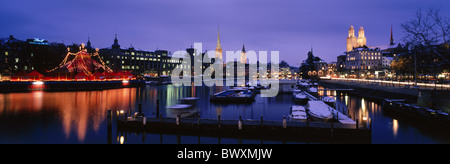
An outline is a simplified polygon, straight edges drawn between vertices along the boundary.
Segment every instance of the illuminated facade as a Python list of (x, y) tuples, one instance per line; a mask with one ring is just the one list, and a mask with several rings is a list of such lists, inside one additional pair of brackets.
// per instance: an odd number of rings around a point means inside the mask
[(365, 33), (363, 27), (360, 27), (358, 33), (358, 37), (355, 36), (355, 31), (353, 26), (350, 26), (348, 33), (347, 42), (347, 52), (351, 51), (354, 49), (352, 48), (363, 47), (367, 45), (367, 40), (365, 36)]
[(367, 70), (372, 71), (381, 69), (382, 63), (382, 52), (381, 50), (377, 48), (373, 49), (367, 48), (354, 48), (352, 51), (346, 52), (346, 69), (355, 70)]
[(153, 52), (149, 51), (137, 50), (133, 47), (125, 49), (120, 48), (117, 37), (117, 34), (111, 47), (111, 48), (100, 49), (100, 55), (103, 60), (112, 70), (120, 70), (131, 71), (135, 73), (148, 74), (156, 76), (163, 75), (170, 75), (172, 70), (181, 62), (179, 61), (171, 60), (171, 57), (168, 51), (164, 50), (157, 50)]

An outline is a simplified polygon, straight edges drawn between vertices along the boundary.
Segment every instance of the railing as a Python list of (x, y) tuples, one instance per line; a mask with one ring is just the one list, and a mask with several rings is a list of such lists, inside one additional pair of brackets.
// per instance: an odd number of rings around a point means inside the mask
[(372, 85), (389, 86), (402, 88), (421, 89), (431, 89), (442, 90), (446, 90), (450, 89), (450, 84), (422, 83), (416, 83), (413, 81), (408, 82), (394, 81), (383, 80), (367, 79), (344, 78), (331, 78), (331, 80), (345, 81), (350, 82), (354, 82)]

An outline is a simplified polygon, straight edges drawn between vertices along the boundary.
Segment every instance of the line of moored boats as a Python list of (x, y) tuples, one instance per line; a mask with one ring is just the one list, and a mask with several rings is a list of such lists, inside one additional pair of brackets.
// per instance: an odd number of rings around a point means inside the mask
[(325, 97), (321, 100), (317, 98), (318, 96), (318, 92), (317, 83), (313, 83), (308, 80), (302, 80), (297, 82), (297, 89), (293, 90), (292, 97), (295, 104), (291, 107), (290, 112), (289, 118), (294, 121), (300, 121), (305, 122), (309, 119), (320, 121), (332, 121), (333, 117), (333, 109), (335, 102), (334, 98), (330, 97)]

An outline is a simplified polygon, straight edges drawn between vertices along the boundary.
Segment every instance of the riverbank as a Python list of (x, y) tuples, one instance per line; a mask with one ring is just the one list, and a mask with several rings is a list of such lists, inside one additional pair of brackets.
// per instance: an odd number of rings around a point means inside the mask
[(404, 88), (389, 86), (374, 85), (369, 83), (360, 83), (352, 81), (348, 81), (324, 80), (320, 80), (319, 82), (321, 86), (330, 88), (347, 89), (352, 89), (354, 90), (345, 91), (349, 93), (356, 96), (368, 98), (378, 102), (382, 102), (385, 98), (394, 99), (406, 99), (408, 102), (413, 103), (417, 102), (417, 99), (419, 91), (418, 89)]

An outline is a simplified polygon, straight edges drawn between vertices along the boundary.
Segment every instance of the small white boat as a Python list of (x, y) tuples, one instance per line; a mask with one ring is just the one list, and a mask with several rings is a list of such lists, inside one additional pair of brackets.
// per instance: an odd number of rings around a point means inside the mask
[(324, 102), (332, 107), (336, 106), (335, 105), (335, 99), (332, 97), (323, 97), (322, 100)]
[(296, 103), (301, 104), (303, 105), (307, 103), (309, 99), (308, 98), (307, 96), (301, 93), (300, 93), (296, 95), (295, 94), (294, 101)]
[(179, 103), (165, 108), (169, 110), (171, 116), (175, 118), (178, 114), (180, 117), (180, 118), (196, 116), (198, 115), (199, 110), (196, 106), (196, 101), (199, 99), (196, 97), (187, 97), (179, 99)]
[(308, 90), (308, 92), (313, 93), (317, 93), (318, 91), (318, 89), (314, 87), (310, 87)]
[(330, 106), (321, 101), (309, 101), (307, 106), (308, 110), (308, 112), (313, 119), (324, 121), (327, 121), (333, 118), (333, 116), (331, 112), (332, 110)]
[(306, 123), (307, 117), (306, 109), (303, 106), (295, 105), (291, 107), (291, 115), (290, 113), (289, 117), (291, 120), (300, 121), (305, 121)]
[(165, 107), (168, 109), (174, 109), (178, 110), (187, 109), (191, 109), (195, 107), (196, 106), (196, 102), (198, 98), (196, 97), (185, 97), (180, 99), (178, 104), (171, 106)]

